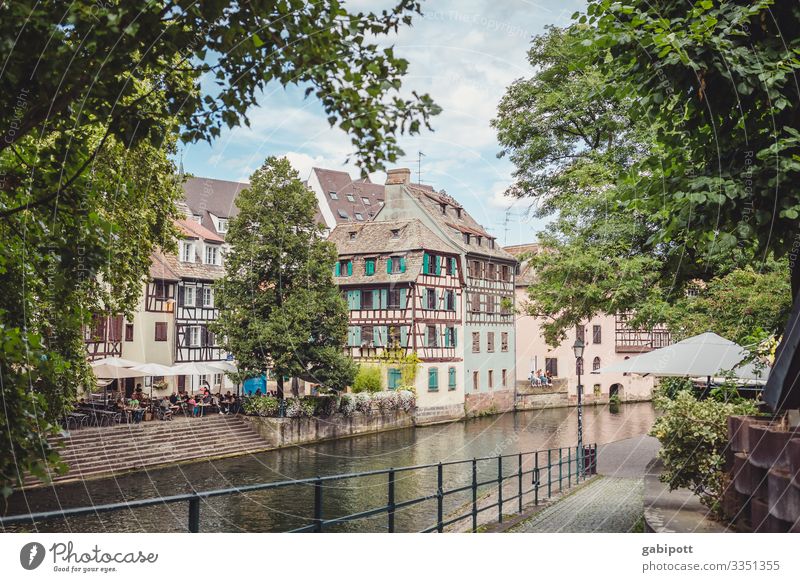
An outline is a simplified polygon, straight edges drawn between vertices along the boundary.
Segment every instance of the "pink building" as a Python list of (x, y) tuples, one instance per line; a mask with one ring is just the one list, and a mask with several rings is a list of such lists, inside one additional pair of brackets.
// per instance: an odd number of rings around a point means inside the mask
[[(610, 315), (602, 314), (569, 331), (565, 340), (556, 347), (547, 346), (540, 330), (543, 319), (525, 314), (525, 307), (528, 302), (527, 288), (535, 283), (535, 276), (529, 268), (526, 258), (540, 251), (536, 243), (506, 247), (506, 251), (520, 258), (520, 271), (516, 280), (516, 302), (517, 306), (516, 325), (516, 378), (519, 386), (530, 386), (531, 377), (541, 370), (542, 375), (550, 370), (557, 386), (566, 385), (569, 401), (577, 399), (578, 369), (582, 364), (581, 378), (586, 402), (606, 402), (611, 395), (617, 394), (622, 400), (645, 400), (651, 398), (655, 380), (651, 375), (646, 377), (617, 373), (596, 373), (600, 368), (623, 360), (637, 354), (668, 345), (672, 342), (667, 329), (659, 328), (648, 331), (634, 329), (627, 325), (625, 314)], [(582, 363), (576, 362), (572, 347), (578, 335), (584, 340), (585, 348)]]

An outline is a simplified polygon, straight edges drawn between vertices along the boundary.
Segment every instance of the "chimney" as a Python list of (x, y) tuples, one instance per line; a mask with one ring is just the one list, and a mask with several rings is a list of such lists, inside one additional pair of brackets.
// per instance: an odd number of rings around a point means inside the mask
[(387, 171), (386, 185), (409, 184), (410, 182), (411, 172), (409, 168), (398, 168), (394, 169), (391, 169)]

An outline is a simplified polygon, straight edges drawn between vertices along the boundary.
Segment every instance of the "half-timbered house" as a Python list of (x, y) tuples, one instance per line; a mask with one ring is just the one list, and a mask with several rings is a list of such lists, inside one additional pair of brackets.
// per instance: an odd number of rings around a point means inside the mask
[(347, 303), (349, 318), (347, 346), (351, 356), (361, 364), (381, 366), (385, 384), (390, 389), (401, 389), (403, 380), (402, 367), (403, 358), (416, 355), (420, 362), (415, 379), (419, 418), (457, 418), (463, 416), (464, 382), (462, 302), (464, 279), (459, 260), (459, 251), (416, 219), (343, 224), (333, 229), (329, 239), (336, 244), (340, 256), (333, 275)]

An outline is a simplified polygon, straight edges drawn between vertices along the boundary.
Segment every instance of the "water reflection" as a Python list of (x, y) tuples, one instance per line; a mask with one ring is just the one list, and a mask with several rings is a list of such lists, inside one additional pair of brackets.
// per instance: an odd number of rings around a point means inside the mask
[[(123, 475), (116, 478), (73, 483), (15, 494), (9, 501), (9, 514), (109, 503), (264, 482), (380, 469), (576, 445), (577, 417), (575, 409), (552, 409), (507, 414), (430, 427), (412, 428), (241, 457), (178, 466)], [(217, 498), (202, 504), (202, 531), (281, 531), (307, 523), (312, 511), (313, 490), (309, 486)], [(174, 504), (38, 524), (39, 531), (157, 531), (161, 532), (186, 531), (187, 504)], [(585, 443), (605, 443), (648, 432), (656, 415), (650, 403), (622, 405), (619, 413), (611, 414), (607, 407), (588, 407), (584, 413)], [(323, 505), (326, 517), (339, 516), (386, 504), (386, 476), (345, 480), (325, 488)], [(435, 469), (398, 475), (397, 500), (429, 495), (436, 484)], [(416, 530), (430, 525), (436, 502), (432, 500), (397, 512), (397, 530)], [(469, 482), (471, 476), (468, 465), (447, 475), (450, 487)], [(358, 530), (385, 531), (385, 515), (358, 524)], [(469, 500), (469, 492), (447, 500), (450, 510)], [(481, 464), (481, 480), (496, 474), (496, 464)], [(352, 523), (336, 527), (337, 531), (353, 529)], [(13, 530), (32, 530), (28, 527)]]

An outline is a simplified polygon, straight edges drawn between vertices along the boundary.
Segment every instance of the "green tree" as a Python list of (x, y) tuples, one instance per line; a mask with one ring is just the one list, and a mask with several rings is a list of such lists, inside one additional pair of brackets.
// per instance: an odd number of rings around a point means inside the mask
[[(408, 24), (419, 9), (418, 1), (400, 0), (381, 13), (348, 11), (336, 0), (309, 3), (212, 1), (182, 2), (59, 0), (45, 3), (21, 0), (0, 3), (0, 42), (4, 48), (0, 92), (0, 320), (0, 360), (3, 444), (0, 448), (0, 488), (5, 496), (27, 471), (42, 476), (56, 458), (45, 440), (79, 384), (91, 382), (81, 331), (93, 313), (112, 314), (130, 312), (137, 300), (154, 248), (170, 250), (173, 240), (172, 220), (180, 190), (172, 162), (178, 137), (184, 141), (212, 140), (222, 129), (247, 122), (247, 111), (270, 84), (300, 85), (319, 99), (331, 125), (337, 125), (352, 137), (357, 162), (371, 168), (398, 157), (397, 135), (418, 132), (438, 110), (427, 95), (399, 95), (408, 63), (372, 40)], [(317, 353), (317, 361), (338, 359), (335, 351)], [(320, 376), (342, 370), (337, 367), (317, 370)], [(313, 333), (323, 335), (327, 332), (324, 320)], [(342, 377), (326, 380), (342, 384)]]
[(376, 366), (360, 366), (353, 382), (353, 393), (368, 392), (372, 393), (383, 391), (383, 381), (381, 368)]
[(348, 320), (346, 305), (333, 281), (333, 272), (337, 254), (335, 246), (323, 238), (323, 226), (315, 222), (316, 197), (299, 179), (287, 159), (270, 157), (250, 178), (250, 186), (239, 194), (236, 202), (240, 213), (231, 221), (226, 240), (232, 247), (226, 258), (226, 276), (215, 284), (220, 316), (214, 327), (215, 332), (221, 334), (228, 349), (238, 360), (240, 378), (257, 376), (269, 370), (278, 378), (279, 396), (283, 397), (283, 377), (297, 377), (340, 390), (351, 384), (355, 375), (355, 365), (344, 353)]

